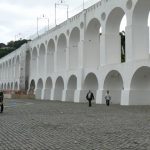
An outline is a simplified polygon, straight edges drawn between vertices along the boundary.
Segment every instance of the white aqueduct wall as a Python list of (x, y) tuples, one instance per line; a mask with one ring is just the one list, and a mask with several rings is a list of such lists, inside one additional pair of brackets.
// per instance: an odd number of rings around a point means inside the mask
[[(150, 0), (101, 0), (101, 1), (83, 11), (75, 16), (71, 18), (28, 43), (18, 49), (0, 60), (0, 72), (1, 90), (25, 90), (29, 93), (34, 93), (37, 99), (58, 100), (64, 101), (85, 102), (85, 96), (88, 89), (93, 91), (96, 99), (96, 103), (100, 104), (104, 103), (104, 93), (109, 89), (112, 96), (112, 104), (131, 105), (150, 105), (150, 68), (149, 45), (149, 34), (148, 19), (150, 8)], [(119, 30), (121, 21), (124, 15), (126, 15), (127, 23), (125, 28), (126, 40), (126, 61), (121, 64), (121, 48)]]

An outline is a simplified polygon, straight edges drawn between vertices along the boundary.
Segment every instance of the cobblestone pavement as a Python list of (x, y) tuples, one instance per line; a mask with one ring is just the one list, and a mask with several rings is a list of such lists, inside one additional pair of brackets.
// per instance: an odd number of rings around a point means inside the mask
[(94, 104), (90, 109), (87, 104), (79, 104), (63, 102), (50, 101), (28, 100), (5, 100), (5, 106), (4, 113), (0, 115), (0, 150), (150, 150), (150, 106), (132, 106), (124, 107), (117, 105), (111, 105), (109, 108), (104, 105), (98, 105)]

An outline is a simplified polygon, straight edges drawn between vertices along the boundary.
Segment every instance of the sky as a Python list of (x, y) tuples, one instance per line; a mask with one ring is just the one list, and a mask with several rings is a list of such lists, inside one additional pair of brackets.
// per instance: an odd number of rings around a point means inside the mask
[[(45, 32), (48, 28), (48, 20), (49, 18), (49, 23), (50, 29), (55, 23), (55, 3), (60, 3), (58, 2), (62, 0), (0, 0), (0, 43), (3, 43), (8, 44), (6, 43), (12, 40), (17, 40), (21, 38), (30, 38), (34, 36), (31, 36), (37, 33), (37, 19), (38, 17), (39, 34), (41, 29), (45, 30)], [(63, 0), (65, 3), (69, 5), (69, 17), (71, 14), (75, 14), (83, 8), (83, 0)], [(65, 20), (67, 15), (66, 6), (58, 6), (57, 4), (57, 24), (58, 24), (63, 20)], [(86, 8), (89, 4), (89, 6), (100, 0), (84, 0)], [(123, 24), (125, 24), (124, 21)], [(44, 14), (44, 19), (43, 17)]]

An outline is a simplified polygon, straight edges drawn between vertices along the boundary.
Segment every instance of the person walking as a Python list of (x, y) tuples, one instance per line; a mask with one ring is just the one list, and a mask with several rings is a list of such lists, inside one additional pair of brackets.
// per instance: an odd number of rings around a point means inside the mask
[(95, 99), (94, 96), (94, 94), (89, 90), (86, 96), (86, 100), (87, 99), (89, 103), (89, 107), (93, 106), (92, 105), (91, 101)]
[(109, 93), (109, 90), (107, 90), (105, 97), (107, 107), (108, 105), (109, 107), (110, 103), (111, 97)]

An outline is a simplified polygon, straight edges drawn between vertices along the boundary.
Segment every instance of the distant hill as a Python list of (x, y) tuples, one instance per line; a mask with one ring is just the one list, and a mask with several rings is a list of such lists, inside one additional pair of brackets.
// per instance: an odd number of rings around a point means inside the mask
[(8, 45), (3, 44), (5, 43), (0, 43), (0, 58), (1, 58), (7, 55), (20, 47), (22, 46), (20, 45), (24, 45), (22, 44), (29, 42), (27, 41), (31, 41), (32, 40), (21, 39), (16, 41), (11, 41), (6, 44)]

